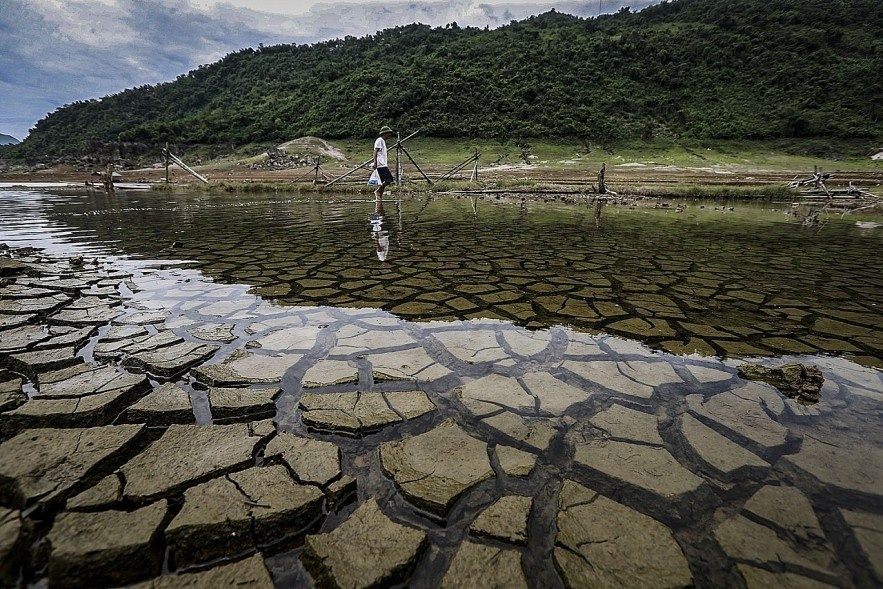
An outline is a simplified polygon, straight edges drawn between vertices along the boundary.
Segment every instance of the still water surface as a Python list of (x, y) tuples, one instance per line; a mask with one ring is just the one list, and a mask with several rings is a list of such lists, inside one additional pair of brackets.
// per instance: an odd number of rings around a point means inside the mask
[(173, 195), (153, 192), (77, 193), (1, 190), (0, 199), (0, 242), (99, 256), (181, 262), (218, 281), (251, 285), (254, 293), (284, 304), (382, 308), (409, 320), (497, 318), (535, 329), (561, 324), (592, 333), (605, 332), (639, 340), (652, 347), (678, 353), (731, 356), (837, 353), (867, 365), (880, 366), (883, 326), (883, 228), (863, 228), (853, 217), (831, 218), (823, 227), (805, 228), (786, 214), (788, 205), (692, 202), (685, 209), (606, 207), (599, 227), (587, 205), (459, 196), (413, 196), (377, 204), (345, 195)]
[[(860, 228), (851, 217), (808, 230), (771, 205), (692, 203), (684, 210), (606, 207), (599, 227), (586, 204), (418, 196), (378, 205), (343, 195), (313, 197), (172, 195), (148, 192), (105, 194), (0, 190), (0, 242), (95, 258), (133, 271), (125, 289), (128, 307), (172, 312), (161, 328), (192, 339), (214, 328), (229, 334), (214, 359), (236, 366), (234, 351), (262, 361), (260, 375), (282, 388), (274, 420), (279, 430), (332, 442), (340, 449), (342, 472), (357, 481), (358, 505), (376, 500), (394, 519), (426, 532), (431, 546), (406, 585), (435, 588), (464, 544), (475, 518), (501, 497), (533, 497), (522, 567), (530, 586), (564, 587), (557, 565), (559, 502), (565, 479), (581, 483), (669, 527), (685, 553), (697, 586), (742, 586), (736, 564), (759, 563), (781, 573), (778, 528), (740, 516), (742, 506), (761, 492), (788, 492), (804, 503), (819, 535), (832, 543), (829, 572), (786, 563), (786, 569), (835, 586), (872, 586), (873, 570), (843, 512), (879, 517), (880, 373), (825, 354), (841, 354), (865, 366), (879, 366), (883, 322), (882, 229)], [(478, 457), (499, 456), (500, 447), (519, 448), (536, 464), (527, 478), (500, 473), (464, 492), (442, 525), (411, 505), (381, 466), (380, 447), (440, 430), (448, 419), (462, 426), (480, 447)], [(429, 414), (357, 438), (308, 426), (300, 406), (309, 381), (319, 382), (321, 393), (404, 392), (419, 384), (436, 406)], [(704, 356), (790, 356), (819, 365), (826, 374), (821, 403), (806, 408), (739, 378), (732, 362), (650, 353), (632, 341), (583, 334), (610, 333), (679, 354), (697, 351)], [(313, 586), (296, 541), (285, 538), (265, 550), (264, 561), (279, 587)], [(221, 415), (190, 374), (176, 383), (188, 390), (197, 422), (208, 423)], [(662, 497), (657, 491), (680, 476), (701, 484), (698, 493)], [(320, 532), (334, 531), (355, 510), (355, 504), (324, 513)], [(632, 480), (620, 466), (635, 459), (654, 476)], [(723, 474), (706, 465), (704, 451), (719, 452), (720, 464), (739, 464)], [(641, 460), (645, 449), (672, 457), (663, 467)], [(407, 369), (405, 381), (377, 376)], [(447, 322), (481, 317), (506, 320), (516, 325), (494, 321)], [(337, 383), (341, 365), (351, 380)], [(91, 362), (95, 341), (82, 351)], [(727, 543), (726, 531), (736, 530), (737, 540)]]

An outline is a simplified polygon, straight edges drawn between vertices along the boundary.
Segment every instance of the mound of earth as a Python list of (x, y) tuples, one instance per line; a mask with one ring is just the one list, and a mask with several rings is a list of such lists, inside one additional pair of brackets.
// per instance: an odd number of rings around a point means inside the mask
[(289, 153), (293, 152), (302, 153), (306, 152), (342, 161), (347, 159), (343, 152), (326, 141), (320, 138), (309, 136), (305, 136), (279, 145), (278, 148), (284, 152)]

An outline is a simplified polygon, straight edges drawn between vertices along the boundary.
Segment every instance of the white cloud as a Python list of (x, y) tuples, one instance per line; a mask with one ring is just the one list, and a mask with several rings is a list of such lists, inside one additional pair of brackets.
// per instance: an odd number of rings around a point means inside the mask
[(112, 0), (77, 0), (73, 1), (51, 0), (31, 0), (29, 6), (46, 21), (57, 29), (55, 34), (62, 39), (86, 45), (91, 47), (106, 48), (131, 41), (138, 36), (137, 31), (124, 22), (125, 8)]

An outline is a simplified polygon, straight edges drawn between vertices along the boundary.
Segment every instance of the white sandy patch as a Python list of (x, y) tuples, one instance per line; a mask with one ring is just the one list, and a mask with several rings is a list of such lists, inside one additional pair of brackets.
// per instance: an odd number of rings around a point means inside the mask
[(343, 152), (325, 140), (316, 137), (306, 136), (282, 144), (277, 147), (285, 152), (293, 152), (306, 151), (341, 161), (347, 159)]

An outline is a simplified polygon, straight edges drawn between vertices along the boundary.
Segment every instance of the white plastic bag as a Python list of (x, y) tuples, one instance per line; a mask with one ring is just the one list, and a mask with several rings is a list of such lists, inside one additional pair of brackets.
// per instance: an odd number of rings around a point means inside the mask
[(374, 186), (378, 186), (380, 183), (380, 177), (378, 172), (376, 168), (374, 170), (370, 177), (368, 181), (368, 184)]

